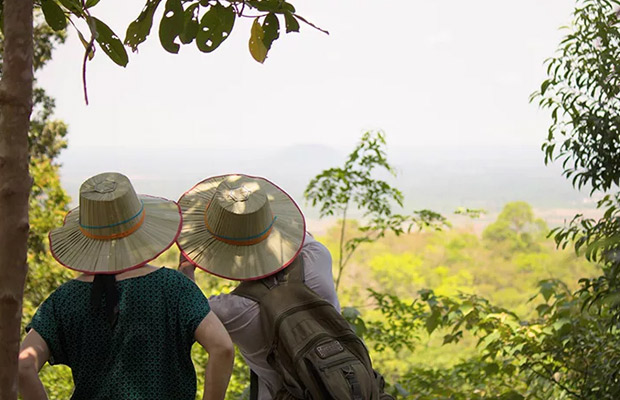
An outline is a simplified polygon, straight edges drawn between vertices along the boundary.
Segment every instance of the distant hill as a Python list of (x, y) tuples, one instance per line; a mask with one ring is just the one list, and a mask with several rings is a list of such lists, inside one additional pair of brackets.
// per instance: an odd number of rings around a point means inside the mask
[[(479, 223), (493, 218), (508, 201), (523, 200), (531, 204), (539, 215), (553, 225), (581, 210), (591, 212), (593, 204), (585, 190), (578, 192), (562, 177), (559, 165), (544, 166), (542, 152), (536, 146), (446, 146), (390, 148), (388, 158), (398, 171), (397, 179), (383, 176), (405, 193), (405, 210), (427, 208), (448, 214), (458, 207), (483, 208), (491, 213)], [(231, 149), (184, 148), (152, 149), (147, 146), (143, 151), (113, 148), (69, 148), (61, 156), (63, 185), (76, 202), (80, 183), (90, 176), (103, 171), (118, 171), (130, 176), (138, 191), (175, 199), (199, 181), (210, 176), (229, 173), (243, 173), (267, 177), (290, 193), (304, 208), (309, 219), (317, 219), (318, 213), (303, 204), (303, 192), (309, 180), (324, 169), (343, 164), (350, 149), (336, 149), (326, 145), (314, 144), (256, 149), (248, 148)]]

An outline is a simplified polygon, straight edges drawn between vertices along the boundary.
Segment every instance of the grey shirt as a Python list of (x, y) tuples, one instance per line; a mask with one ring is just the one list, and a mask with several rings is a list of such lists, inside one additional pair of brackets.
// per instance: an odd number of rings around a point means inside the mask
[[(268, 364), (266, 360), (268, 349), (268, 344), (262, 332), (258, 304), (252, 300), (231, 294), (225, 294), (209, 298), (209, 303), (212, 309), (225, 326), (233, 341), (239, 348), (244, 358), (250, 367), (259, 377), (259, 400), (271, 399), (282, 386), (282, 382), (278, 375)], [(300, 254), (304, 262), (305, 284), (340, 311), (340, 306), (335, 290), (332, 272), (332, 261), (331, 256), (327, 248), (307, 234)]]

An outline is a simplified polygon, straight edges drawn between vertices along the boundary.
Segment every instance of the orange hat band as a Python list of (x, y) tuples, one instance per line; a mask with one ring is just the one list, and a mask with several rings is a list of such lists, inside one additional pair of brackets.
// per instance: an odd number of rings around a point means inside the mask
[(135, 232), (142, 225), (144, 221), (146, 212), (142, 208), (141, 212), (141, 216), (138, 222), (133, 226), (127, 230), (122, 232), (108, 235), (96, 235), (86, 230), (80, 226), (80, 231), (87, 237), (98, 240), (110, 240), (123, 238), (128, 236)]
[(277, 217), (274, 217), (269, 225), (265, 230), (258, 234), (248, 237), (238, 238), (222, 236), (215, 233), (213, 231), (209, 225), (207, 218), (207, 212), (204, 215), (204, 220), (207, 230), (215, 239), (228, 244), (242, 246), (247, 246), (256, 244), (261, 242), (267, 238), (270, 234)]

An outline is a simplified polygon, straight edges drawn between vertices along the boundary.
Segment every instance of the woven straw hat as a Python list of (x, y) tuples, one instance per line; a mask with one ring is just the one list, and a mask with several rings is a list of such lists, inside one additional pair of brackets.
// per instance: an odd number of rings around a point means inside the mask
[(177, 242), (184, 256), (197, 267), (217, 276), (234, 280), (255, 280), (271, 275), (289, 265), (300, 251), (305, 237), (305, 222), (303, 214), (292, 198), (275, 184), (263, 178), (244, 175), (223, 175), (209, 178), (197, 184), (180, 198), (179, 202), (183, 215), (183, 226)]
[(80, 187), (79, 207), (69, 212), (62, 227), (54, 229), (49, 233), (50, 247), (53, 256), (59, 263), (68, 268), (90, 274), (114, 274), (136, 268), (154, 259), (174, 243), (181, 227), (180, 209), (176, 203), (166, 199), (136, 194), (128, 178), (120, 173), (103, 173), (87, 179)]

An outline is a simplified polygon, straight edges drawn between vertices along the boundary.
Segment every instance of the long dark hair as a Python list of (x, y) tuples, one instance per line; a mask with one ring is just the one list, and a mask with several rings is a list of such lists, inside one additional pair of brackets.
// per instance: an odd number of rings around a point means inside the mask
[(116, 276), (112, 274), (97, 274), (94, 278), (91, 293), (91, 307), (95, 310), (99, 310), (102, 306), (105, 297), (105, 307), (104, 312), (107, 319), (113, 329), (118, 319), (119, 309), (119, 292), (116, 283)]

